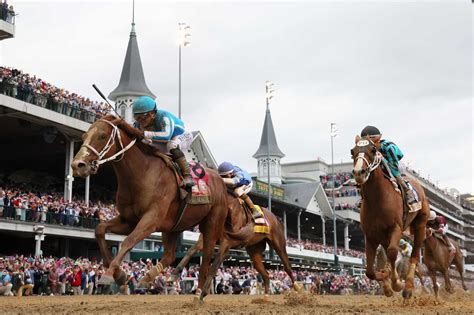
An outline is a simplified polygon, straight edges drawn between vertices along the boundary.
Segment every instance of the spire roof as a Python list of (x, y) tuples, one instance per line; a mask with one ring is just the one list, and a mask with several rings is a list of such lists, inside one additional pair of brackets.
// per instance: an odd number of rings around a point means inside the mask
[[(267, 157), (267, 150), (269, 151), (269, 155), (275, 157), (275, 156), (281, 158), (285, 156), (285, 155), (278, 147), (274, 130), (270, 112), (269, 108), (267, 107), (264, 125), (261, 138), (260, 145), (257, 152), (252, 156), (257, 159), (261, 157)], [(268, 132), (268, 137), (266, 136)]]
[(118, 86), (109, 94), (108, 98), (114, 101), (118, 98), (124, 96), (149, 96), (153, 98), (157, 98), (149, 89), (146, 84), (145, 80), (140, 56), (135, 29), (135, 23), (132, 21), (132, 27), (122, 71), (120, 80)]

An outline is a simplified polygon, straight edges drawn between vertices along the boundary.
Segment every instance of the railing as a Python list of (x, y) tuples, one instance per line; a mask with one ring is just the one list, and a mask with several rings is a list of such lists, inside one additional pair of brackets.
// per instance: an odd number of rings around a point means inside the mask
[(61, 213), (46, 212), (20, 208), (18, 209), (11, 206), (7, 206), (3, 208), (3, 212), (0, 216), (0, 219), (22, 222), (34, 222), (48, 224), (53, 224), (65, 226), (69, 226), (83, 228), (94, 229), (101, 221), (93, 217), (87, 217), (72, 215)]
[(90, 123), (101, 117), (96, 112), (83, 109), (78, 102), (72, 102), (71, 104), (64, 102), (59, 102), (55, 100), (54, 96), (47, 94), (41, 94), (32, 92), (28, 92), (17, 88), (17, 85), (13, 83), (5, 82), (6, 76), (1, 83), (0, 81), (0, 93), (26, 102), (35, 105), (57, 112), (64, 115)]

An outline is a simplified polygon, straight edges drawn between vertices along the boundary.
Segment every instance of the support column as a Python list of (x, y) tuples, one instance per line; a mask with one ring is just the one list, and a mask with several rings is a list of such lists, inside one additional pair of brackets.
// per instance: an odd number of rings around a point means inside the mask
[(35, 256), (39, 256), (42, 255), (41, 244), (42, 241), (44, 240), (45, 236), (43, 233), (44, 231), (44, 226), (39, 225), (35, 225), (33, 229), (34, 229), (35, 233), (35, 242), (36, 240), (35, 249)]
[(90, 183), (90, 176), (87, 176), (85, 180), (85, 203), (86, 207), (89, 207), (89, 199)]
[(326, 246), (326, 235), (325, 222), (325, 218), (323, 217), (321, 217), (322, 223), (322, 231), (323, 245)]
[(284, 234), (286, 240), (287, 238), (287, 217), (286, 212), (287, 211), (283, 210), (283, 218)]
[(65, 180), (64, 199), (69, 202), (73, 201), (72, 200), (72, 186), (74, 178), (73, 177), (73, 173), (71, 165), (74, 155), (74, 141), (69, 141), (66, 145), (66, 160), (65, 171), (66, 177), (65, 175)]
[(69, 257), (69, 254), (70, 242), (69, 238), (65, 238), (64, 241), (64, 257)]
[(297, 220), (297, 231), (298, 241), (301, 241), (301, 224), (300, 220), (301, 212), (303, 211), (299, 210), (298, 209)]
[(344, 246), (345, 250), (348, 250), (349, 248), (349, 241), (350, 243), (349, 234), (349, 225), (350, 224), (346, 223), (344, 229)]

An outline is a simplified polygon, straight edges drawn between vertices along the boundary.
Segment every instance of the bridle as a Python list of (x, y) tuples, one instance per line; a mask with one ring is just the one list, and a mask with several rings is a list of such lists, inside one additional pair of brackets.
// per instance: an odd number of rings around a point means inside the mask
[[(98, 121), (104, 122), (108, 124), (112, 127), (112, 131), (109, 138), (107, 142), (100, 152), (99, 152), (93, 147), (87, 144), (83, 144), (80, 148), (84, 147), (88, 149), (94, 153), (98, 158), (98, 159), (91, 161), (91, 166), (94, 171), (97, 171), (100, 165), (113, 160), (117, 162), (123, 159), (124, 153), (132, 147), (135, 143), (136, 139), (131, 140), (131, 141), (125, 148), (123, 145), (119, 128), (108, 120), (102, 119)], [(103, 160), (103, 158), (110, 150), (115, 143), (115, 138), (117, 138), (119, 145), (121, 149), (111, 156)], [(120, 154), (120, 158), (116, 159)]]
[[(373, 171), (379, 166), (383, 159), (383, 155), (378, 151), (376, 151), (376, 153), (372, 163), (369, 163), (368, 159), (365, 157), (365, 153), (360, 151), (355, 159), (356, 164), (359, 159), (360, 159), (367, 164), (367, 170), (366, 174), (364, 178), (364, 183), (367, 181)], [(366, 140), (369, 141), (371, 140)]]

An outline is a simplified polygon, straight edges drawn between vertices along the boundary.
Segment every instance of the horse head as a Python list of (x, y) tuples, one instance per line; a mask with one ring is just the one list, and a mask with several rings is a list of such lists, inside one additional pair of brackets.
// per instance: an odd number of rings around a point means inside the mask
[(109, 115), (93, 123), (88, 130), (82, 137), (83, 143), (80, 149), (74, 158), (71, 164), (74, 176), (86, 177), (92, 174), (96, 174), (100, 165), (112, 160), (118, 161), (122, 158), (124, 153), (135, 143), (135, 139), (130, 141), (125, 147), (123, 143), (123, 134), (120, 130), (120, 126), (125, 123), (122, 119)]
[(361, 137), (358, 135), (355, 139), (356, 146), (351, 150), (351, 154), (353, 161), (353, 173), (355, 181), (360, 185), (364, 184), (368, 179), (373, 170), (375, 170), (379, 165), (383, 158), (380, 152), (378, 152), (376, 145), (369, 137)]

